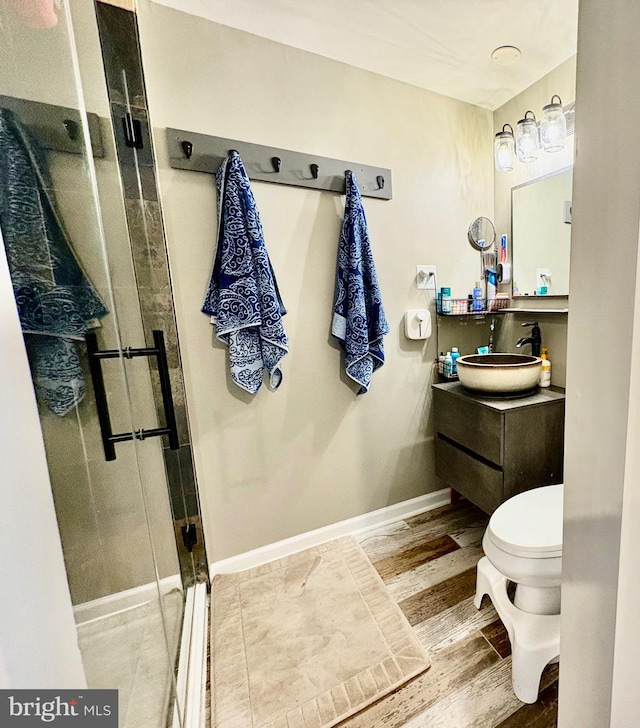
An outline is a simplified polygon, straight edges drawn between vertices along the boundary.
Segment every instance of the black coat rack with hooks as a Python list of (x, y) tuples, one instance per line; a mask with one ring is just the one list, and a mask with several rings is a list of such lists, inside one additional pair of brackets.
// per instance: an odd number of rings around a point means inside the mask
[[(63, 152), (80, 154), (84, 153), (83, 129), (81, 116), (78, 110), (71, 108), (8, 96), (0, 95), (0, 108), (6, 108), (14, 112), (24, 125), (28, 127), (45, 149)], [(93, 157), (104, 157), (104, 153), (99, 118), (95, 113), (86, 113), (91, 141)]]
[(392, 199), (391, 170), (372, 166), (256, 144), (171, 128), (166, 129), (171, 168), (214, 174), (230, 151), (235, 150), (239, 152), (250, 179), (294, 186), (345, 193), (345, 171), (350, 170), (355, 174), (362, 195), (382, 199)]

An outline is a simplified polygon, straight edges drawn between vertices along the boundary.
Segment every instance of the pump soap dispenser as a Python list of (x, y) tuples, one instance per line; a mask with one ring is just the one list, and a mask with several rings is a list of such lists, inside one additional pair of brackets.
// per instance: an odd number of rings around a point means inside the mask
[(431, 312), (427, 309), (413, 309), (406, 312), (404, 318), (404, 331), (406, 338), (413, 340), (422, 340), (430, 338), (432, 331)]
[(551, 363), (548, 358), (548, 351), (546, 347), (543, 347), (541, 353), (542, 364), (538, 384), (539, 387), (549, 387), (551, 383)]

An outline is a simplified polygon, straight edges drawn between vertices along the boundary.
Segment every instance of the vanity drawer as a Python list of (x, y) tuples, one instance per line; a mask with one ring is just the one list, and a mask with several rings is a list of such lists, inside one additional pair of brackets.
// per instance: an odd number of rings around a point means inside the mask
[(475, 401), (469, 397), (460, 397), (438, 389), (434, 389), (435, 428), (437, 433), (442, 433), (448, 438), (497, 465), (503, 465), (503, 416), (501, 412), (493, 410)]
[(435, 440), (436, 462), (436, 474), (445, 484), (457, 491), (486, 513), (491, 514), (502, 501), (503, 474), (501, 470), (494, 468), (469, 454), (437, 435)]

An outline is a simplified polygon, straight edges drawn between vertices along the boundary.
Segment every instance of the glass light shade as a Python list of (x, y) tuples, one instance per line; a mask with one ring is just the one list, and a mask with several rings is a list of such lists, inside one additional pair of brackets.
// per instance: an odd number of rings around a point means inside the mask
[[(548, 152), (556, 152), (561, 150), (565, 147), (566, 139), (566, 119), (563, 112), (561, 98), (557, 95), (553, 95), (551, 101), (551, 103), (543, 107), (543, 111), (540, 126), (540, 138), (543, 149)], [(557, 98), (557, 102), (553, 101)]]
[(494, 151), (495, 169), (500, 172), (507, 172), (513, 170), (514, 162), (514, 137), (511, 125), (505, 124), (502, 131), (495, 134)]
[(534, 113), (531, 111), (527, 111), (524, 118), (519, 121), (516, 128), (515, 137), (515, 143), (516, 153), (520, 161), (526, 163), (530, 163), (536, 160), (538, 156), (539, 143), (538, 128)]

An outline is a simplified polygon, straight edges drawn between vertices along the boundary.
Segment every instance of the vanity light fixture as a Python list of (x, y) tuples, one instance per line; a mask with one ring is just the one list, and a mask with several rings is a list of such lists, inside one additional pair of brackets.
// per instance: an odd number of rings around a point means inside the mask
[(515, 137), (515, 142), (516, 154), (521, 162), (530, 163), (536, 161), (538, 156), (539, 142), (538, 127), (534, 112), (529, 109), (525, 114), (523, 119), (519, 120), (516, 128)]
[(502, 130), (495, 135), (494, 152), (495, 167), (497, 171), (504, 172), (512, 171), (514, 166), (514, 136), (513, 129), (510, 124), (505, 123)]
[(541, 121), (537, 123), (534, 111), (528, 110), (523, 117), (517, 124), (515, 134), (510, 124), (504, 124), (502, 130), (495, 135), (494, 150), (495, 169), (500, 172), (508, 172), (513, 170), (514, 164), (514, 150), (520, 162), (529, 163), (537, 160), (540, 147), (547, 152), (557, 152), (565, 148), (567, 137), (574, 133), (574, 125), (575, 103), (571, 103), (564, 109), (559, 95), (555, 94), (551, 97), (551, 102), (543, 107)]
[(566, 119), (563, 111), (561, 97), (555, 93), (551, 99), (551, 103), (544, 106), (540, 124), (540, 138), (543, 149), (548, 152), (557, 152), (564, 148), (566, 141)]

